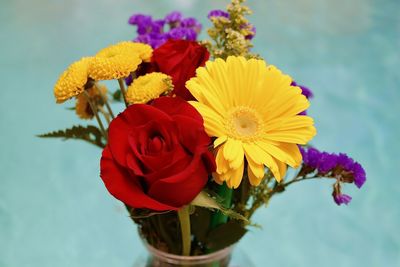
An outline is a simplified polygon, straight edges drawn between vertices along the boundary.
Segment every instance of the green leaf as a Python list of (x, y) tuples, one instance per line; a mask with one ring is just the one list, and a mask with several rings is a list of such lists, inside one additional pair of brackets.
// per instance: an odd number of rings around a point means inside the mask
[(128, 206), (128, 210), (132, 219), (141, 219), (146, 218), (157, 215), (165, 214), (170, 212), (172, 211), (167, 211), (157, 212), (145, 209), (137, 209), (129, 208)]
[(240, 221), (235, 220), (231, 220), (226, 223), (219, 226), (210, 231), (207, 237), (207, 242), (206, 244), (209, 249), (216, 251), (237, 243), (244, 235), (247, 231), (241, 223)]
[(248, 223), (248, 219), (246, 218), (242, 215), (230, 209), (225, 208), (222, 203), (219, 203), (216, 199), (212, 197), (208, 194), (202, 190), (191, 203), (191, 205), (198, 206), (206, 208), (213, 210), (218, 210), (222, 212), (225, 215), (233, 219), (240, 220), (242, 220)]
[(99, 147), (104, 148), (106, 144), (105, 145), (101, 131), (97, 127), (89, 125), (87, 126), (83, 126), (79, 125), (64, 130), (60, 130), (44, 134), (38, 135), (36, 136), (43, 138), (63, 138), (64, 140), (73, 139), (83, 140)]

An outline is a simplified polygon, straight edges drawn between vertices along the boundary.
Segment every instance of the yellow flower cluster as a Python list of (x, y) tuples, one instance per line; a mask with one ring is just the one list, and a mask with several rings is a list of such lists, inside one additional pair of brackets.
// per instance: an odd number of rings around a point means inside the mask
[(62, 103), (74, 96), (81, 94), (83, 92), (88, 81), (88, 74), (89, 64), (92, 58), (85, 57), (78, 61), (72, 64), (63, 72), (58, 80), (55, 85), (54, 90), (54, 94), (56, 98), (57, 103)]
[(136, 104), (140, 103), (145, 104), (152, 100), (157, 98), (161, 95), (166, 95), (173, 90), (172, 78), (164, 73), (154, 72), (137, 78), (132, 83), (128, 88), (126, 95), (126, 99), (129, 104)]
[(97, 53), (92, 62), (89, 69), (90, 77), (96, 80), (107, 80), (118, 79), (123, 78), (129, 76), (131, 72), (135, 71), (142, 61), (143, 53), (143, 49), (140, 48), (143, 47), (148, 46), (144, 44), (130, 45), (130, 42), (122, 42), (103, 49)]
[[(75, 110), (79, 118), (84, 119), (92, 119), (94, 116), (94, 114), (89, 103), (87, 98), (88, 97), (83, 94), (81, 94), (76, 97), (76, 101)], [(107, 99), (107, 87), (103, 85), (97, 84), (92, 87), (88, 89), (86, 89), (88, 96), (94, 104), (98, 107), (100, 107), (104, 105), (104, 101), (108, 100)]]
[(62, 103), (70, 98), (78, 96), (86, 89), (90, 88), (91, 83), (95, 81), (125, 78), (135, 71), (142, 62), (147, 62), (151, 59), (152, 53), (152, 48), (148, 45), (140, 43), (126, 42), (122, 42), (103, 49), (97, 53), (94, 57), (86, 57), (70, 65), (59, 78), (54, 88), (54, 93), (57, 103)]

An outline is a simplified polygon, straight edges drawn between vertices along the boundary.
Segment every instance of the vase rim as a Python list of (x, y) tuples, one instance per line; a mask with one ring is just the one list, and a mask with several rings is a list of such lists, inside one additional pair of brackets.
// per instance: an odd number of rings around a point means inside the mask
[(202, 255), (190, 256), (185, 256), (173, 254), (168, 253), (157, 249), (150, 245), (146, 243), (145, 245), (151, 254), (155, 257), (162, 259), (162, 260), (171, 264), (181, 264), (183, 263), (188, 265), (203, 264), (212, 262), (220, 260), (228, 256), (232, 252), (234, 245), (225, 248), (212, 253)]

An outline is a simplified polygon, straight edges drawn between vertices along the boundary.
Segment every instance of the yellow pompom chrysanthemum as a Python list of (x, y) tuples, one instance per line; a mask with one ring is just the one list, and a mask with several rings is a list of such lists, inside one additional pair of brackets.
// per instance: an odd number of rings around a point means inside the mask
[(93, 58), (86, 57), (70, 65), (62, 74), (56, 83), (54, 87), (54, 93), (57, 103), (62, 103), (69, 99), (82, 93), (83, 92), (88, 81), (88, 71), (90, 63)]
[[(95, 116), (88, 101), (86, 96), (83, 94), (79, 94), (81, 95), (77, 96), (75, 110), (79, 118), (84, 119), (91, 119)], [(97, 84), (97, 85), (90, 88), (86, 90), (88, 94), (88, 95), (92, 101), (96, 106), (102, 106), (104, 105), (104, 101), (103, 97), (107, 98), (107, 90), (106, 86)], [(101, 92), (98, 91), (101, 90)], [(99, 94), (101, 93), (102, 95)]]
[(110, 46), (99, 51), (93, 59), (90, 65), (89, 72), (90, 77), (95, 80), (108, 80), (124, 78), (130, 75), (130, 73), (135, 71), (142, 62), (141, 55), (140, 56), (141, 50), (135, 50), (132, 46), (128, 44), (130, 42), (122, 42), (117, 44)]
[(298, 114), (309, 107), (309, 103), (299, 87), (290, 86), (292, 79), (273, 66), (267, 66), (264, 60), (252, 59), (248, 60), (243, 57), (237, 57), (229, 56), (227, 60), (217, 59), (213, 62), (207, 62), (205, 67), (197, 68), (196, 76), (187, 82), (186, 86), (198, 102), (194, 101), (189, 102), (203, 115), (206, 132), (213, 137), (218, 137), (215, 141), (217, 170), (213, 175), (216, 182), (221, 183), (225, 181), (230, 188), (236, 188), (240, 185), (243, 175), (245, 163), (244, 157), (247, 161), (247, 170), (250, 183), (255, 186), (259, 185), (265, 174), (265, 166), (269, 168), (277, 181), (281, 181), (286, 173), (287, 166), (298, 167), (303, 160), (297, 144), (306, 144), (316, 133), (312, 118)]
[(126, 99), (129, 104), (136, 104), (141, 103), (143, 104), (148, 102), (159, 97), (160, 95), (167, 94), (173, 90), (172, 78), (165, 74), (157, 72), (153, 72), (139, 77), (133, 81), (131, 85), (127, 88)]
[(143, 43), (139, 43), (128, 41), (123, 42), (119, 43), (120, 46), (124, 46), (126, 50), (126, 52), (130, 53), (134, 53), (138, 54), (141, 59), (145, 62), (150, 62), (152, 56), (153, 50), (151, 46)]

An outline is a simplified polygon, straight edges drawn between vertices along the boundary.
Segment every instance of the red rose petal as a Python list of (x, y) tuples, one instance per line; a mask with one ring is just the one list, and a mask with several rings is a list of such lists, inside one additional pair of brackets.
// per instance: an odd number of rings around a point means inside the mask
[(200, 157), (192, 161), (190, 165), (185, 170), (174, 175), (166, 179), (159, 180), (155, 181), (149, 189), (148, 194), (155, 198), (159, 201), (167, 204), (173, 206), (181, 207), (191, 202), (201, 191), (204, 187), (208, 180), (208, 174), (204, 166), (201, 162)]
[(173, 155), (173, 159), (165, 165), (163, 161), (158, 161), (158, 170), (148, 173), (144, 174), (143, 176), (147, 183), (150, 189), (152, 184), (158, 180), (166, 179), (174, 175), (183, 171), (189, 165), (191, 161), (191, 157), (187, 155), (185, 151), (181, 148), (177, 147)]
[(197, 68), (204, 65), (209, 58), (209, 53), (207, 49), (196, 42), (184, 40), (169, 40), (161, 46), (153, 51), (152, 61), (154, 64), (156, 69), (172, 77), (174, 87), (173, 94), (181, 97), (186, 100), (193, 100), (194, 98), (185, 86), (186, 81), (193, 77)]
[(158, 109), (154, 107), (149, 105), (139, 104), (135, 104), (130, 106), (117, 116), (111, 123), (109, 129), (109, 139), (108, 144), (114, 159), (122, 166), (127, 166), (126, 161), (126, 155), (131, 149), (129, 145), (128, 138), (129, 133), (137, 127), (145, 124), (154, 119), (161, 120), (172, 121), (172, 119), (165, 113)]
[(205, 133), (203, 125), (199, 125), (196, 121), (190, 118), (182, 116), (175, 116), (174, 118), (179, 128), (179, 137), (181, 144), (193, 154), (197, 151), (196, 150), (206, 151), (211, 143), (211, 138)]
[(101, 177), (106, 187), (111, 194), (118, 199), (129, 206), (135, 208), (143, 208), (158, 211), (176, 210), (179, 208), (162, 203), (152, 198), (144, 193), (137, 177), (131, 176), (120, 167), (116, 165), (108, 147), (103, 150), (101, 161)]
[(197, 121), (202, 125), (203, 125), (203, 119), (200, 113), (191, 105), (186, 101), (181, 98), (177, 97), (161, 97), (159, 98), (154, 100), (152, 104), (155, 107), (163, 111), (172, 117), (177, 115), (182, 116), (186, 116), (191, 118)]

